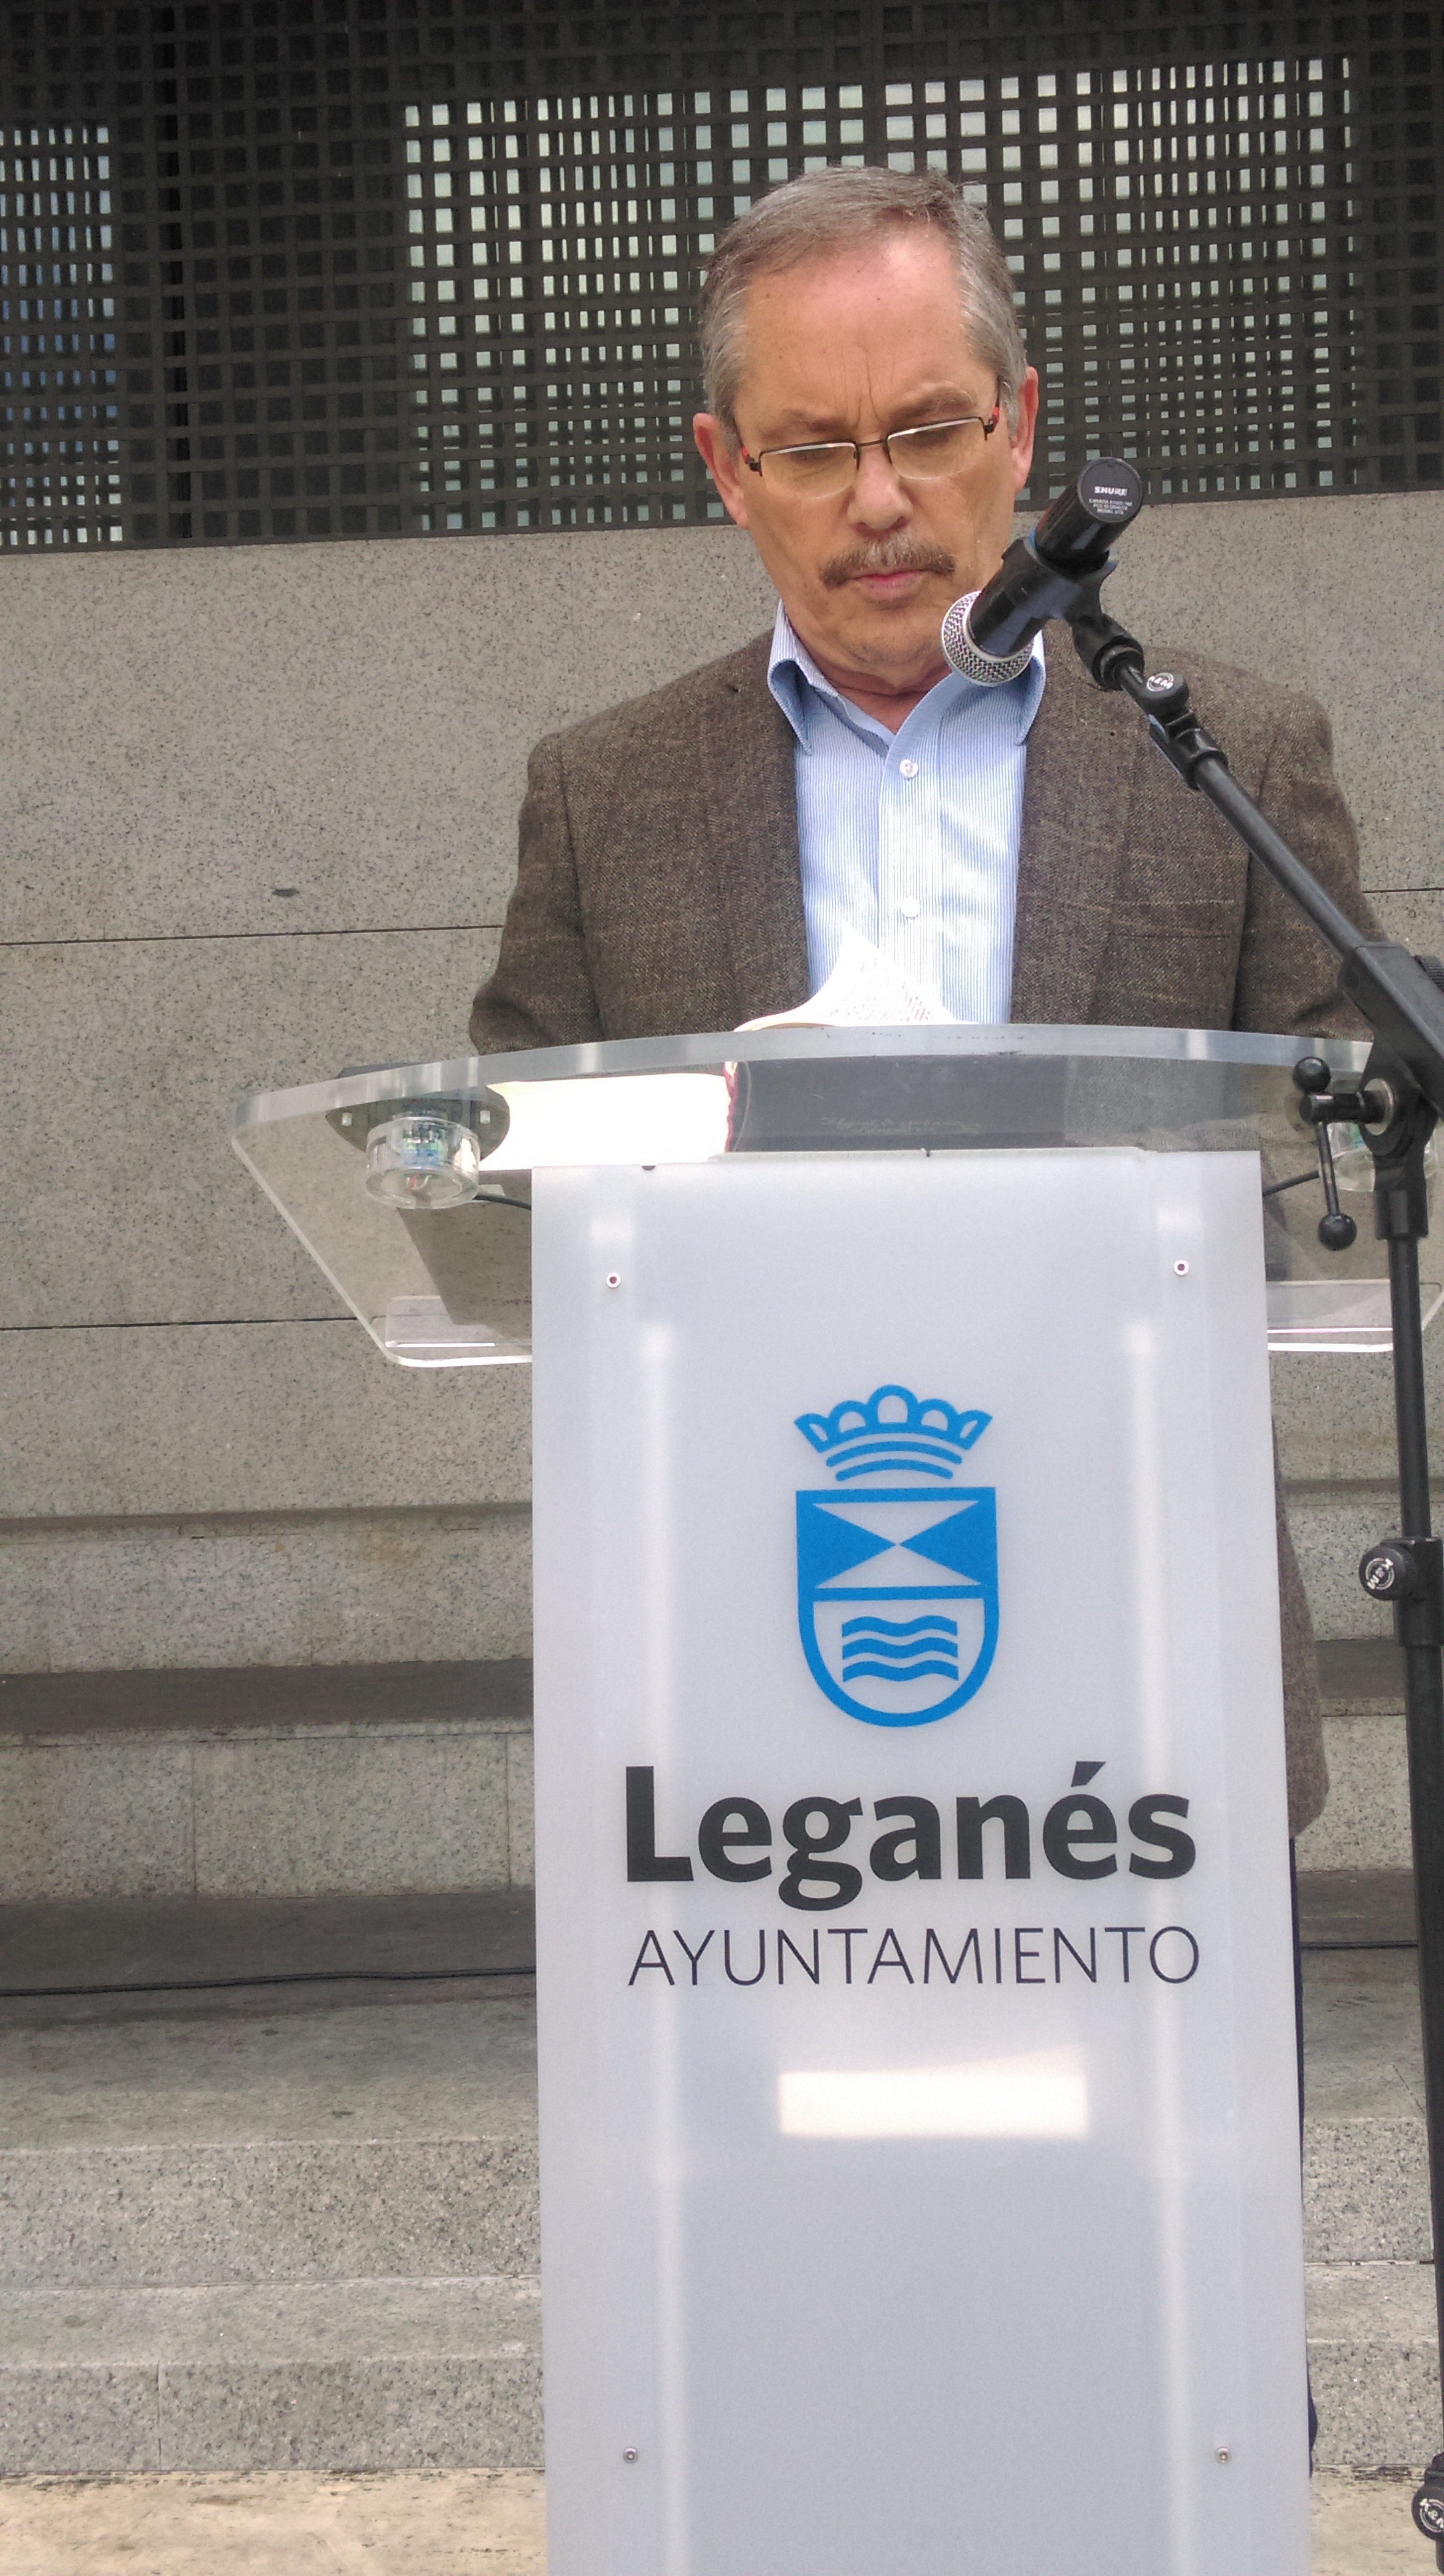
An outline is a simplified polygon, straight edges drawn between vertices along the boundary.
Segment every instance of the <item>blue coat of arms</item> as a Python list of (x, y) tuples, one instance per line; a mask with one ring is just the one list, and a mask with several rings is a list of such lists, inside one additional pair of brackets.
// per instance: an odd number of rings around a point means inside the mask
[(957, 1485), (958, 1469), (992, 1418), (888, 1384), (865, 1401), (845, 1400), (828, 1415), (803, 1415), (796, 1424), (833, 1473), (834, 1489), (798, 1491), (797, 1514), (800, 1632), (809, 1667), (825, 1695), (851, 1716), (872, 1724), (897, 1727), (930, 1723), (960, 1709), (981, 1688), (994, 1656), (998, 1625), (995, 1489)]

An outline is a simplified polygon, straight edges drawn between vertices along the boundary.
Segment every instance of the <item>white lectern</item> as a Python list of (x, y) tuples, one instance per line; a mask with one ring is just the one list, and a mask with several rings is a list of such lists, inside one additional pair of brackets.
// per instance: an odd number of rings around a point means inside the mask
[(1302, 1042), (1168, 1031), (935, 1029), (744, 1033), (382, 1070), (245, 1104), (238, 1149), (384, 1350), (411, 1366), (524, 1359), (530, 1263), (535, 1332), (538, 1926), (548, 2507), (553, 2576), (1296, 2576), (1308, 2563), (1303, 2270), (1267, 1345), (1284, 1347), (1369, 1348), (1388, 1341), (1376, 1246), (1333, 1264), (1313, 1246), (1312, 1192), (1262, 1193), (1312, 1156), (1288, 1084)]

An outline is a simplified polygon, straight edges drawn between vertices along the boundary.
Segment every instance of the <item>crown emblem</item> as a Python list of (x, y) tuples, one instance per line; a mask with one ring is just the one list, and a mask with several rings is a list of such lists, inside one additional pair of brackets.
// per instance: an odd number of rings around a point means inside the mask
[(795, 1423), (839, 1483), (904, 1469), (939, 1482), (950, 1482), (965, 1456), (993, 1418), (982, 1411), (961, 1412), (942, 1398), (920, 1399), (901, 1385), (883, 1385), (866, 1400), (846, 1399), (827, 1414), (803, 1414)]

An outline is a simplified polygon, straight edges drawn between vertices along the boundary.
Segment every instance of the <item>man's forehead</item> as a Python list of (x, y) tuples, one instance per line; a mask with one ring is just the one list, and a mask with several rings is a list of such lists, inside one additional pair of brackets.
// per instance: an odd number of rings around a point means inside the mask
[(877, 369), (862, 362), (809, 368), (796, 357), (783, 369), (761, 367), (744, 371), (741, 399), (750, 411), (763, 414), (769, 432), (852, 435), (861, 419), (886, 414), (888, 427), (991, 410), (996, 398), (995, 380), (982, 360), (968, 353), (953, 370), (939, 371), (934, 353), (919, 352), (915, 365)]
[(942, 242), (860, 244), (856, 253), (764, 273), (752, 282), (742, 316), (741, 399), (765, 407), (767, 419), (801, 429), (850, 429), (859, 415), (884, 407), (892, 420), (944, 416), (950, 411), (992, 407), (995, 371), (978, 353), (966, 324), (956, 270)]

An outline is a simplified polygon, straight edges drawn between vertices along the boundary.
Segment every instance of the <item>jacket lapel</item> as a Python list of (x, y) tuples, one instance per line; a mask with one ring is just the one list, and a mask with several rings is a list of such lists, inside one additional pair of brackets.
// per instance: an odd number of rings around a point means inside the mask
[(1054, 624), (1047, 632), (1048, 677), (1044, 695), (1029, 736), (1020, 838), (1011, 1016), (1019, 1024), (1080, 1025), (1089, 1023), (1111, 916), (1118, 854), (1125, 842), (1138, 754), (1138, 720), (1127, 700), (1102, 696), (1081, 668), (1065, 628)]
[[(1089, 1022), (1109, 927), (1118, 855), (1125, 842), (1139, 750), (1137, 720), (1126, 701), (1101, 697), (1080, 666), (1064, 628), (1048, 630), (1048, 683), (1029, 738), (1020, 836), (1011, 1017), (1021, 1024), (1080, 1025)], [(699, 767), (724, 935), (731, 956), (736, 1022), (796, 1007), (810, 990), (796, 811), (793, 734), (766, 685), (770, 638), (762, 638), (723, 664), (700, 731)]]
[(767, 686), (770, 635), (723, 664), (703, 727), (701, 775), (708, 808), (707, 825), (734, 978), (736, 1022), (796, 1007), (807, 997), (810, 985), (797, 827), (793, 734)]

